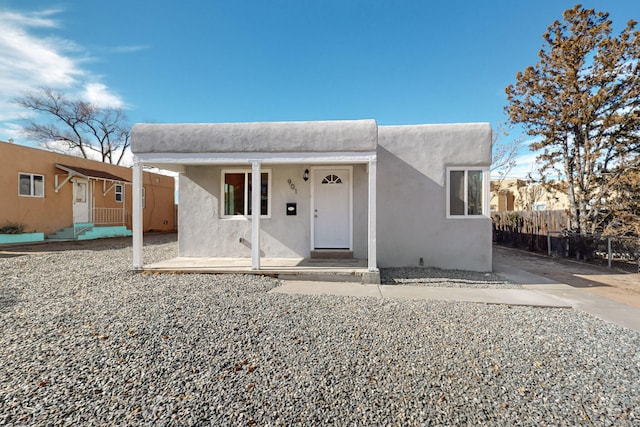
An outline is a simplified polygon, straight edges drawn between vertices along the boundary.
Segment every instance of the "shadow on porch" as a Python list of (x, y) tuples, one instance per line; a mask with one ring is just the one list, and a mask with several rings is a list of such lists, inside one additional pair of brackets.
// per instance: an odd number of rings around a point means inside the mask
[(353, 281), (371, 283), (371, 274), (379, 278), (379, 272), (368, 272), (367, 259), (321, 259), (299, 258), (261, 258), (259, 270), (251, 270), (251, 258), (219, 258), (197, 257), (179, 257), (143, 266), (143, 272), (236, 274), (255, 274), (285, 279), (331, 281)]

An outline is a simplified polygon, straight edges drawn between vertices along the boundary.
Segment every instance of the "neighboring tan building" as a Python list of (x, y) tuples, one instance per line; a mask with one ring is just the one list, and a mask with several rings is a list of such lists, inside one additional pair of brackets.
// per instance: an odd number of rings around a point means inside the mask
[[(72, 238), (85, 239), (118, 235), (131, 235), (131, 214), (132, 200), (131, 196), (132, 170), (129, 168), (0, 141), (0, 188), (4, 189), (0, 202), (0, 228), (9, 224), (18, 224), (24, 226), (24, 231), (44, 233), (48, 238)], [(143, 231), (170, 231), (175, 229), (175, 178), (144, 171), (143, 176)]]
[[(195, 258), (224, 257), (251, 258), (252, 270), (261, 270), (260, 259), (264, 257), (296, 259), (323, 256), (328, 250), (331, 255), (366, 260), (368, 271), (375, 275), (379, 267), (431, 266), (439, 268), (492, 271), (492, 230), (489, 207), (489, 169), (491, 162), (491, 126), (487, 123), (380, 126), (374, 120), (338, 121), (187, 124), (137, 124), (132, 128), (131, 146), (134, 157), (134, 192), (138, 192), (139, 172), (143, 164), (179, 172), (179, 256)], [(133, 268), (143, 268), (141, 237), (136, 226), (138, 206), (134, 210)]]
[(491, 196), (490, 203), (491, 211), (517, 211), (540, 210), (564, 210), (568, 208), (568, 198), (564, 190), (565, 186), (563, 183), (555, 184), (547, 186), (537, 183), (533, 183), (520, 179), (505, 179), (501, 181), (491, 181)]

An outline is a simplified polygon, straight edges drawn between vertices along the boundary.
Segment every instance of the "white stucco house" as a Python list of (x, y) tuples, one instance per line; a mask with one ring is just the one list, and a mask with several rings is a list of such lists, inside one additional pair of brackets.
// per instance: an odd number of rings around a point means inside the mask
[(341, 121), (187, 124), (136, 124), (132, 129), (131, 148), (134, 154), (134, 206), (134, 269), (143, 269), (141, 227), (136, 226), (141, 210), (141, 171), (144, 164), (179, 172), (178, 252), (180, 257), (250, 257), (252, 270), (260, 270), (263, 258), (308, 258), (323, 252), (366, 260), (367, 269), (374, 274), (381, 267), (431, 266), (448, 269), (490, 271), (492, 267), (492, 229), (489, 214), (489, 169), (491, 162), (491, 126), (487, 123), (378, 126), (374, 119)]

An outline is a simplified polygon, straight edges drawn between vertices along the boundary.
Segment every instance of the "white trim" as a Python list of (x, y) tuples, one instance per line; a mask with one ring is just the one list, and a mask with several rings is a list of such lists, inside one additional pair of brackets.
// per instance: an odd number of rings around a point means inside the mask
[[(45, 190), (45, 175), (26, 172), (18, 172), (18, 197), (44, 198), (46, 193)], [(22, 175), (29, 176), (30, 180), (30, 186), (29, 188), (30, 194), (20, 194), (20, 176)], [(34, 177), (42, 177), (42, 195), (35, 194)]]
[(371, 160), (376, 159), (376, 151), (370, 152), (310, 152), (306, 153), (294, 152), (268, 153), (254, 152), (218, 153), (214, 152), (210, 153), (139, 153), (135, 155), (141, 163), (194, 165), (220, 164), (241, 165), (248, 165), (255, 161), (272, 164), (291, 163), (321, 164), (332, 163), (367, 163)]
[[(252, 198), (252, 213), (251, 217), (252, 235), (251, 247), (252, 259), (252, 270), (260, 270), (260, 234), (261, 188), (261, 167), (260, 162), (254, 161), (252, 164), (251, 174), (252, 172)], [(270, 192), (268, 190), (268, 198)], [(268, 213), (270, 212), (268, 207)]]
[(107, 188), (106, 186), (107, 182), (105, 179), (103, 182), (103, 197), (105, 197), (107, 193), (111, 191), (117, 184), (115, 182), (111, 182), (111, 185)]
[[(252, 169), (242, 168), (232, 168), (230, 169), (221, 169), (221, 186), (220, 199), (219, 218), (225, 220), (245, 220), (249, 219), (253, 216), (246, 214), (242, 215), (224, 215), (224, 205), (225, 201), (224, 197), (225, 173), (245, 173), (245, 187), (244, 192), (245, 212), (248, 210), (248, 174), (253, 174)], [(271, 219), (272, 187), (272, 169), (261, 169), (261, 173), (267, 173), (267, 181), (268, 185), (267, 190), (267, 199), (268, 203), (267, 208), (267, 215), (260, 215), (261, 218), (266, 219)], [(258, 211), (261, 212), (261, 204), (258, 204)], [(260, 189), (257, 194), (261, 194), (261, 186), (257, 186)]]
[(368, 172), (368, 270), (371, 272), (377, 271), (377, 190), (377, 160), (373, 160), (369, 162), (367, 170)]
[[(117, 182), (114, 186), (114, 201), (117, 203), (124, 203), (124, 199), (125, 195), (124, 190), (125, 192), (125, 188), (123, 184), (117, 184)], [(118, 195), (120, 195), (120, 200), (118, 200)], [(120, 187), (120, 191), (118, 191), (118, 187)]]
[(314, 192), (315, 186), (315, 171), (322, 170), (332, 171), (339, 170), (347, 170), (349, 174), (349, 235), (349, 250), (353, 251), (353, 166), (349, 165), (330, 165), (326, 166), (314, 166), (310, 167), (310, 171), (311, 177), (310, 181), (311, 185), (310, 198), (310, 249), (311, 251), (315, 250), (315, 222), (314, 218), (315, 210), (315, 196)]
[[(490, 174), (489, 167), (485, 166), (446, 166), (445, 186), (446, 188), (445, 195), (446, 201), (445, 199), (446, 219), (469, 219), (488, 218), (490, 214), (490, 187)], [(468, 203), (468, 171), (482, 171), (482, 214), (478, 215), (467, 215)], [(450, 215), (450, 171), (457, 171), (464, 172), (463, 186), (464, 188), (464, 215)]]
[(483, 176), (483, 193), (484, 197), (483, 204), (483, 216), (491, 218), (490, 199), (491, 199), (490, 184), (491, 179), (490, 174), (490, 168), (488, 167), (484, 169)]
[(64, 176), (61, 174), (55, 174), (54, 177), (54, 190), (57, 194), (61, 188), (75, 176), (71, 174), (65, 174), (66, 178), (61, 182), (63, 183), (59, 183), (59, 176)]
[(132, 192), (132, 235), (133, 257), (133, 270), (141, 270), (143, 266), (143, 216), (141, 192), (143, 181), (143, 176), (142, 165), (137, 161), (133, 163), (132, 174), (133, 185)]
[[(81, 223), (93, 221), (92, 215), (93, 201), (94, 194), (93, 193), (93, 183), (90, 179), (77, 176), (74, 176), (72, 180), (72, 217), (73, 223), (81, 222)], [(77, 201), (77, 188), (76, 184), (83, 184), (85, 189), (84, 198), (84, 202)], [(76, 221), (79, 212), (83, 218), (86, 213), (86, 220)], [(86, 212), (78, 206), (78, 204), (82, 205), (86, 204)]]

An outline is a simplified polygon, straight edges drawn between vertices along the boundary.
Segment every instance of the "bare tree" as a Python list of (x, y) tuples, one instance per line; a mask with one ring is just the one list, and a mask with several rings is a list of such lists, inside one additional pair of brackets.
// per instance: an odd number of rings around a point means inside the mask
[(101, 107), (79, 99), (69, 99), (63, 93), (44, 87), (35, 93), (29, 93), (21, 97), (14, 99), (15, 103), (38, 114), (24, 126), (24, 130), (28, 137), (41, 142), (51, 149), (60, 149), (59, 144), (63, 144), (68, 151), (78, 151), (84, 158), (88, 158), (91, 151), (99, 153), (102, 162), (114, 164), (120, 164), (126, 150), (130, 145), (130, 131), (127, 118), (122, 109), (113, 107)]
[(517, 163), (517, 159), (518, 153), (522, 146), (522, 138), (508, 139), (509, 135), (508, 130), (504, 124), (500, 123), (493, 129), (492, 138), (492, 157), (491, 172), (493, 176), (493, 180), (497, 182), (497, 188), (500, 188), (503, 181)]
[(564, 12), (562, 22), (556, 20), (543, 35), (545, 43), (539, 53), (538, 63), (517, 74), (515, 84), (506, 88), (509, 104), (506, 109), (512, 123), (522, 123), (530, 135), (541, 136), (540, 141), (530, 145), (532, 150), (543, 150), (538, 158), (541, 176), (560, 174), (566, 179), (571, 230), (583, 234), (595, 232), (601, 225), (601, 212), (607, 209), (607, 202), (616, 186), (628, 171), (637, 166), (640, 159), (640, 32), (634, 29), (637, 23), (630, 20), (619, 36), (612, 35), (612, 24), (607, 13), (583, 9), (580, 4)]

